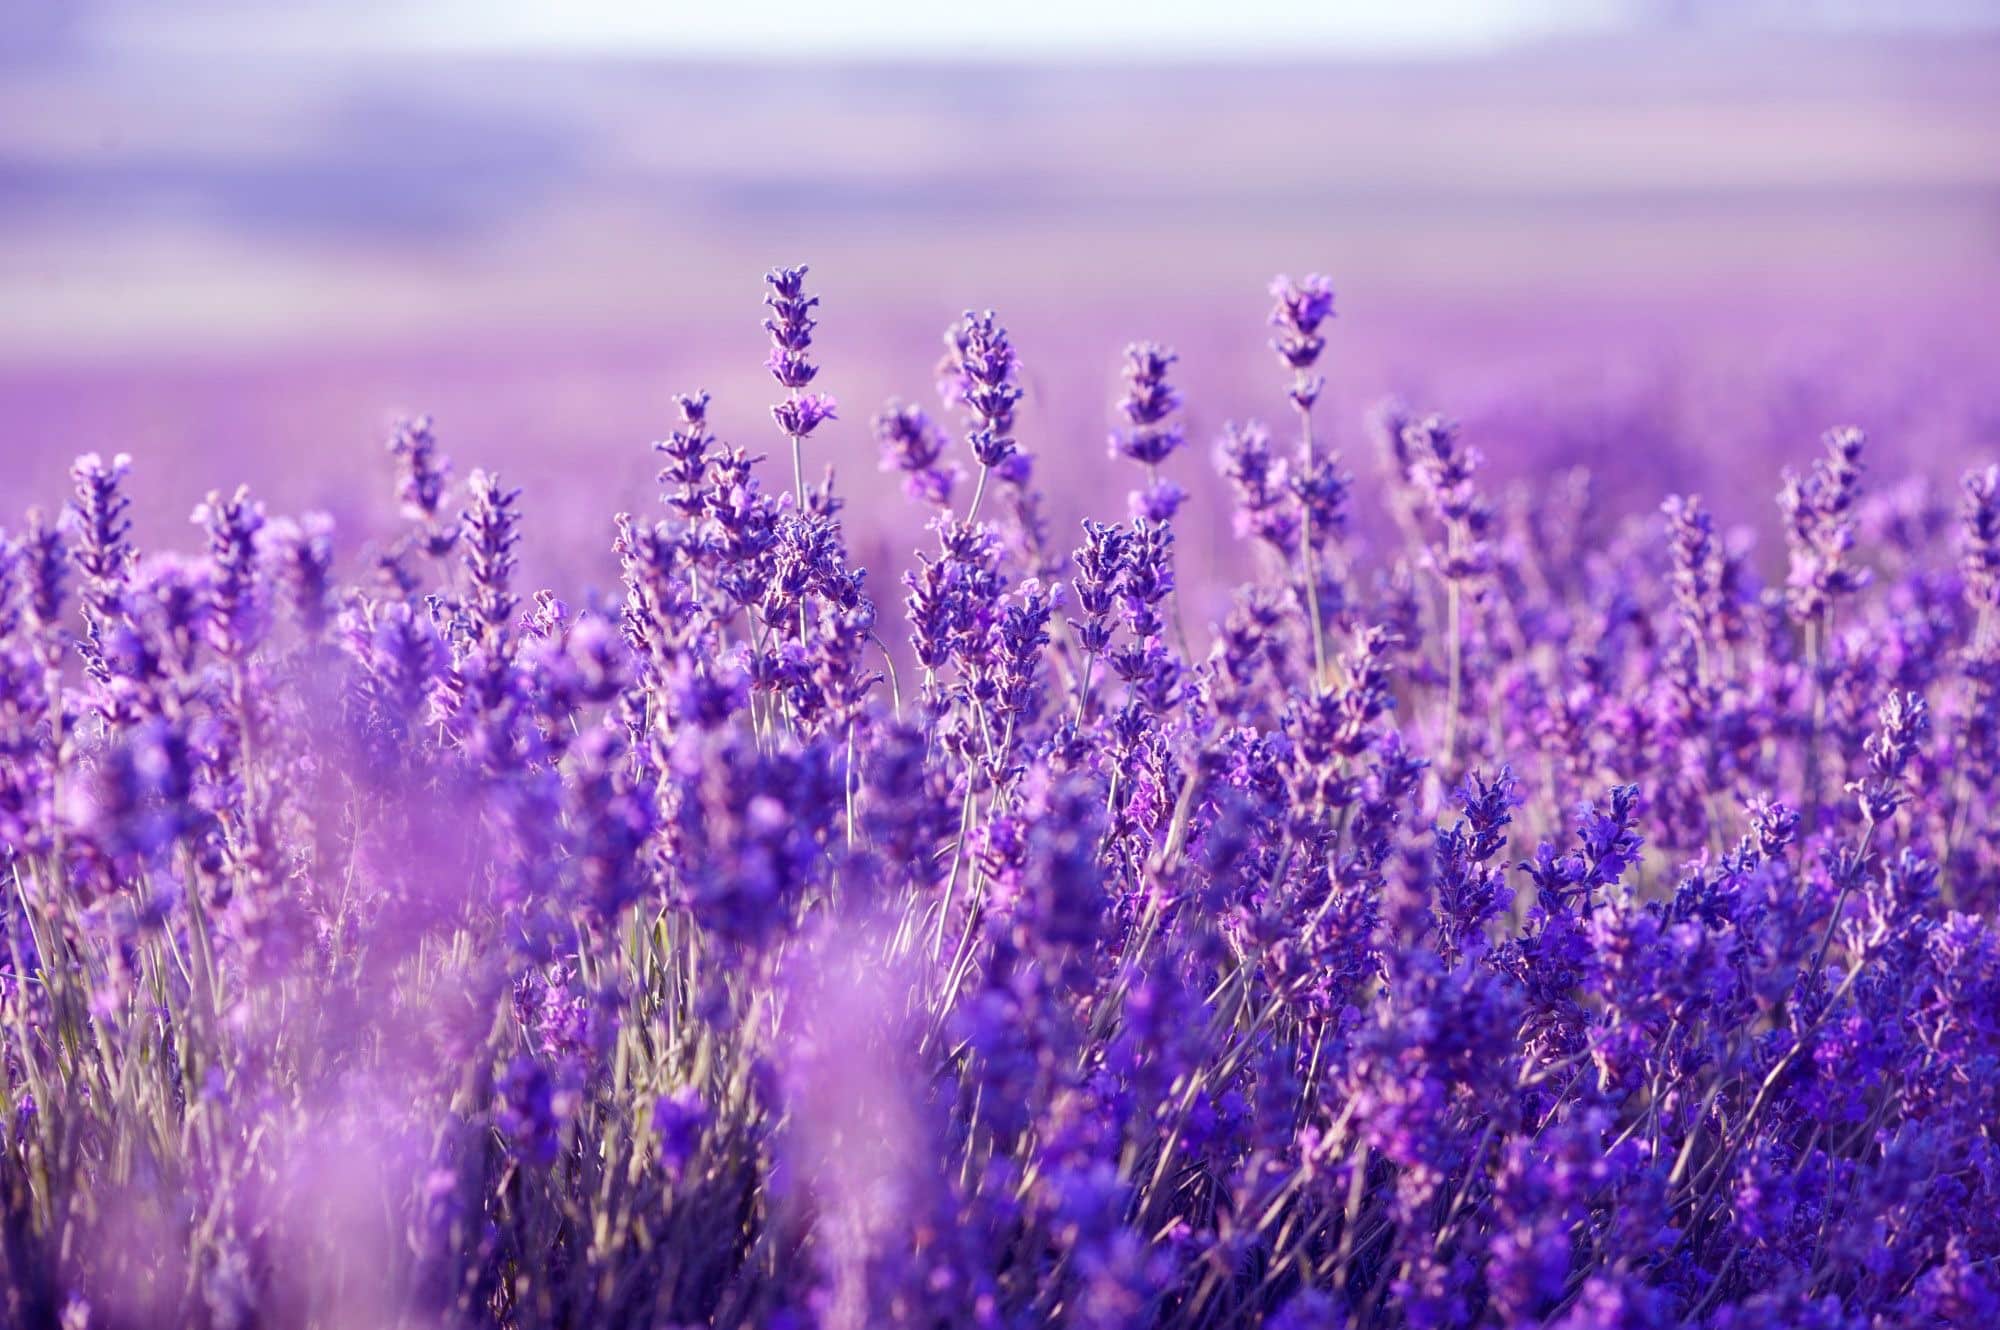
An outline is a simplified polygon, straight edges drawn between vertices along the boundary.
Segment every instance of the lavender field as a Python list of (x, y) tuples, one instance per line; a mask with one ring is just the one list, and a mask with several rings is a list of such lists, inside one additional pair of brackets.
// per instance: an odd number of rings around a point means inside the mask
[[(1265, 71), (1214, 70), (1191, 106), (1182, 70), (842, 74), (553, 65), (515, 83), (445, 60), (400, 83), (285, 65), (133, 117), (186, 57), (105, 56), (53, 29), (46, 60), (0, 71), (0, 101), (48, 113), (0, 122), (0, 292), (26, 313), (0, 329), (0, 1173), (0, 1328), (1272, 1327), (1989, 1327), (2000, 1323), (2000, 385), (1999, 50), (1988, 41), (1538, 48), (1451, 65), (1462, 86), (1411, 92), (1418, 65), (1355, 66), (1286, 137), (1268, 124), (1300, 94)], [(398, 137), (365, 109), (392, 82), (430, 128)], [(661, 108), (736, 138), (650, 137)], [(307, 133), (334, 85), (349, 118)], [(692, 109), (750, 86), (728, 121)], [(1144, 124), (1182, 156), (1132, 153)]]

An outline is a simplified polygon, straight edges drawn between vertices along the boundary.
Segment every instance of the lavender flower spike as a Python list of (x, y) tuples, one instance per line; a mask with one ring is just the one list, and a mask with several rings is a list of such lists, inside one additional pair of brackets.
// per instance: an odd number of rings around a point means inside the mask
[(801, 391), (816, 378), (818, 368), (808, 357), (817, 320), (812, 312), (820, 300), (804, 293), (805, 265), (772, 269), (765, 278), (769, 290), (763, 300), (772, 313), (763, 322), (773, 347), (765, 364), (779, 384), (789, 391), (786, 400), (772, 407), (773, 418), (792, 443), (796, 505), (802, 513), (806, 508), (801, 442), (823, 422), (836, 418), (836, 400), (828, 395)]
[(1018, 364), (1012, 343), (991, 309), (981, 313), (970, 311), (946, 332), (947, 355), (940, 366), (940, 389), (947, 406), (962, 405), (970, 415), (969, 449), (982, 468), (966, 521), (975, 521), (989, 471), (1006, 463), (1017, 449), (1011, 434), (1015, 409), (1023, 394), (1016, 382)]

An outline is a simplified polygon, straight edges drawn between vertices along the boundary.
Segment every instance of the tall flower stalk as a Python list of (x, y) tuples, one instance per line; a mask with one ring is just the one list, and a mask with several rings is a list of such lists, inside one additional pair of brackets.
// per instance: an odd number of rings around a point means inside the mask
[(1478, 451), (1460, 443), (1456, 424), (1433, 414), (1405, 425), (1402, 436), (1412, 472), (1428, 499), (1441, 536), (1440, 546), (1432, 551), (1432, 567), (1444, 585), (1446, 601), (1445, 646), (1447, 657), (1447, 696), (1444, 720), (1443, 762), (1447, 773), (1456, 770), (1459, 732), (1463, 713), (1464, 653), (1463, 607), (1467, 589), (1490, 569), (1491, 554), (1486, 536), (1492, 516), (1473, 482), (1481, 460)]
[(1830, 646), (1837, 603), (1866, 586), (1871, 575), (1852, 561), (1864, 434), (1856, 427), (1829, 429), (1821, 440), (1826, 456), (1816, 460), (1804, 476), (1787, 469), (1777, 501), (1784, 518), (1790, 565), (1785, 589), (1788, 609), (1803, 628), (1805, 665), (1812, 696), (1809, 739), (1805, 754), (1806, 813), (1815, 825), (1819, 814), (1820, 736), (1826, 725), (1827, 695), (1824, 657)]
[(773, 345), (765, 364), (775, 380), (788, 391), (786, 400), (772, 407), (773, 419), (790, 441), (796, 505), (801, 514), (807, 509), (803, 465), (803, 443), (823, 421), (836, 418), (836, 400), (827, 394), (804, 391), (819, 373), (809, 354), (817, 321), (812, 312), (819, 303), (818, 297), (804, 294), (805, 265), (772, 269), (765, 278), (768, 289), (763, 301), (770, 312), (763, 325)]
[(1011, 340), (991, 309), (981, 313), (969, 311), (944, 334), (947, 352), (939, 367), (940, 391), (947, 406), (961, 406), (968, 414), (967, 446), (980, 467), (964, 521), (968, 524), (976, 522), (992, 471), (1003, 466), (1018, 453), (1012, 434), (1015, 410), (1023, 394), (1017, 383), (1018, 363)]
[[(1330, 279), (1314, 273), (1298, 283), (1283, 275), (1274, 279), (1269, 289), (1275, 301), (1269, 322), (1280, 331), (1270, 344), (1282, 363), (1293, 371), (1293, 380), (1287, 395), (1299, 421), (1301, 471), (1310, 475), (1316, 468), (1316, 445), (1312, 417), (1313, 408), (1324, 387), (1324, 378), (1313, 371), (1326, 345), (1318, 330), (1334, 313), (1334, 292)], [(1299, 556), (1309, 621), (1316, 678), (1326, 676), (1325, 629), (1320, 601), (1319, 562), (1311, 512), (1301, 507)]]

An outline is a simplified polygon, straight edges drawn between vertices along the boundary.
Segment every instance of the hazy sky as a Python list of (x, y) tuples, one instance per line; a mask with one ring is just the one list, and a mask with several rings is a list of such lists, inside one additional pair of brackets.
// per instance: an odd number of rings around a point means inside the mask
[[(785, 58), (934, 56), (1143, 57), (1476, 52), (1517, 41), (1647, 24), (1708, 22), (1828, 26), (1987, 26), (2000, 12), (2000, 0), (1606, 0), (1007, 0), (985, 4), (911, 0), (371, 0), (65, 0), (71, 27), (107, 44), (146, 50), (359, 52), (409, 48)], [(22, 5), (47, 5), (59, 0), (0, 0), (0, 18)]]
[(507, 1), (478, 7), (476, 19), (451, 4), (432, 11), (417, 24), (421, 37), (446, 42), (613, 47), (629, 44), (734, 51), (776, 48), (789, 53), (954, 49), (974, 51), (1255, 49), (1280, 52), (1289, 46), (1379, 48), (1478, 46), (1541, 30), (1602, 21), (1616, 6), (1603, 0), (1402, 0), (1398, 3), (1358, 0), (1126, 0), (1122, 3), (1081, 3), (1077, 0), (1010, 0), (1001, 4), (942, 4), (932, 0), (845, 0), (816, 4), (792, 0), (709, 0), (653, 5), (607, 0), (575, 0), (560, 7)]

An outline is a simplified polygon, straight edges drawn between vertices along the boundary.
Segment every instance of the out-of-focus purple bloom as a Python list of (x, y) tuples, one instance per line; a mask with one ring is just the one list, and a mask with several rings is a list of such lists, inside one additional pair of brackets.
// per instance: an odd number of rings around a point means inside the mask
[(23, 599), (32, 622), (44, 633), (58, 624), (62, 614), (68, 559), (67, 549), (59, 525), (47, 522), (39, 509), (30, 508), (27, 515), (27, 526), (21, 541), (25, 590)]
[(1159, 524), (1170, 523), (1189, 496), (1185, 489), (1172, 480), (1161, 479), (1132, 492), (1128, 500), (1128, 506), (1133, 520)]
[(438, 449), (432, 418), (424, 414), (398, 423), (388, 444), (389, 450), (403, 464), (397, 492), (404, 516), (421, 525), (423, 547), (432, 558), (441, 558), (449, 552), (457, 537), (458, 527), (443, 517), (443, 508), (451, 470), (450, 460)]
[(1848, 557), (1856, 536), (1855, 511), (1859, 495), (1860, 457), (1866, 438), (1858, 428), (1844, 427), (1828, 431), (1822, 440), (1827, 456), (1816, 461), (1804, 477), (1788, 470), (1779, 497), (1791, 559), (1786, 591), (1794, 614), (1803, 621), (1820, 618), (1836, 600), (1860, 589), (1870, 580), (1868, 570), (1854, 566)]
[(1673, 496), (1665, 500), (1661, 508), (1667, 519), (1672, 566), (1672, 589), (1678, 613), (1689, 636), (1699, 642), (1713, 641), (1721, 614), (1721, 553), (1714, 535), (1713, 520), (1697, 496)]
[(911, 499), (948, 510), (958, 472), (948, 464), (940, 464), (947, 442), (943, 433), (919, 406), (892, 401), (874, 418), (873, 427), (881, 449), (881, 470), (901, 472), (905, 478), (905, 492)]
[(1483, 575), (1490, 567), (1491, 552), (1485, 538), (1492, 518), (1473, 481), (1482, 460), (1478, 451), (1461, 443), (1456, 424), (1433, 414), (1405, 426), (1402, 437), (1410, 458), (1411, 472), (1428, 498), (1445, 536), (1433, 557), (1439, 575), (1449, 582), (1460, 582)]
[(1987, 615), (2000, 608), (2000, 466), (1989, 466), (1981, 470), (1968, 472), (1963, 479), (1962, 526), (1963, 530), (1961, 566), (1964, 572), (1967, 601)]
[(332, 578), (333, 550), (333, 519), (321, 513), (310, 513), (299, 519), (281, 518), (272, 520), (263, 530), (264, 548), (283, 587), (290, 612), (308, 639), (317, 640), (323, 637), (332, 623), (335, 606), (335, 590)]
[(1237, 494), (1236, 531), (1241, 536), (1253, 536), (1287, 558), (1297, 543), (1298, 519), (1292, 506), (1287, 463), (1273, 451), (1268, 430), (1255, 422), (1241, 426), (1230, 423), (1215, 448), (1218, 468)]
[(554, 1108), (555, 1087), (546, 1067), (538, 1060), (523, 1053), (510, 1063), (496, 1088), (495, 1122), (513, 1150), (526, 1163), (543, 1166), (554, 1163), (560, 1144), (560, 1125)]
[(652, 1126), (658, 1142), (660, 1163), (670, 1177), (678, 1179), (694, 1156), (710, 1119), (710, 1115), (698, 1091), (690, 1086), (656, 1099), (652, 1115)]

